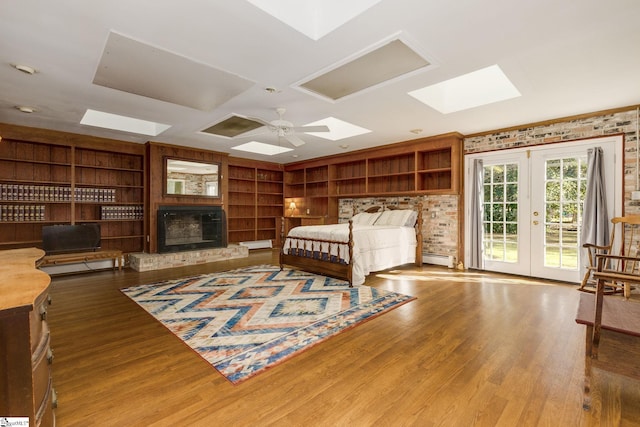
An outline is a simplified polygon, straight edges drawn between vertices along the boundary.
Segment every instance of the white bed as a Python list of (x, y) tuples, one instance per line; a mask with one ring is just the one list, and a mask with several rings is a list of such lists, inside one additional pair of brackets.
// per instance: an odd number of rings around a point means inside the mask
[(283, 244), (280, 257), (281, 269), (284, 264), (293, 265), (304, 270), (346, 279), (353, 285), (362, 285), (368, 274), (408, 263), (421, 263), (422, 248), (421, 223), (421, 211), (389, 209), (378, 213), (365, 212), (355, 215), (349, 223), (296, 227), (291, 229)]

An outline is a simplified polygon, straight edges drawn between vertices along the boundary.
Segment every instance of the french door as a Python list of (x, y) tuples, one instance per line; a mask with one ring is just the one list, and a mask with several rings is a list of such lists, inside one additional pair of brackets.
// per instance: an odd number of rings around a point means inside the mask
[[(583, 265), (580, 237), (583, 207), (587, 178), (587, 158), (589, 148), (602, 147), (604, 151), (604, 165), (607, 202), (610, 218), (620, 214), (622, 203), (622, 185), (621, 160), (622, 138), (618, 136), (537, 147), (465, 156), (467, 175), (466, 189), (474, 188), (470, 171), (474, 159), (483, 160), (482, 205), (482, 256), (486, 270), (573, 282), (581, 281)], [(470, 224), (471, 212), (466, 212), (466, 264), (470, 257)], [(466, 206), (472, 206), (471, 194), (467, 192)]]

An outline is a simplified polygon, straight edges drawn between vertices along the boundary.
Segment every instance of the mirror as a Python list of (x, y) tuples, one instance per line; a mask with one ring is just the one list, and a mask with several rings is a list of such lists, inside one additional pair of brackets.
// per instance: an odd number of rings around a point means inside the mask
[(170, 195), (181, 195), (211, 197), (220, 197), (220, 163), (206, 163), (179, 159), (165, 158), (165, 194)]

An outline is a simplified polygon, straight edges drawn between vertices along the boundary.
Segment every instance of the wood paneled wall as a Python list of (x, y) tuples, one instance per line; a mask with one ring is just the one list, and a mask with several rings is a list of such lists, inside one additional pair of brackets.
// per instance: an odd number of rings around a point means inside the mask
[[(210, 151), (153, 142), (147, 142), (147, 162), (148, 184), (146, 194), (148, 210), (148, 217), (146, 234), (147, 238), (146, 252), (157, 253), (157, 213), (158, 207), (163, 205), (220, 206), (224, 209), (228, 199), (228, 187), (226, 183), (228, 172), (228, 154)], [(221, 194), (219, 198), (176, 195), (169, 196), (165, 194), (165, 161), (167, 157), (171, 158), (211, 163), (218, 163), (222, 166), (220, 170), (221, 178)]]

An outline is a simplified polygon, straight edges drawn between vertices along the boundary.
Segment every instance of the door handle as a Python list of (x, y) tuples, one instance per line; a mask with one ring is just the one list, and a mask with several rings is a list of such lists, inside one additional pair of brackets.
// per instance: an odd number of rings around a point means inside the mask
[(535, 220), (533, 221), (533, 225), (538, 225), (539, 223), (539, 221)]

